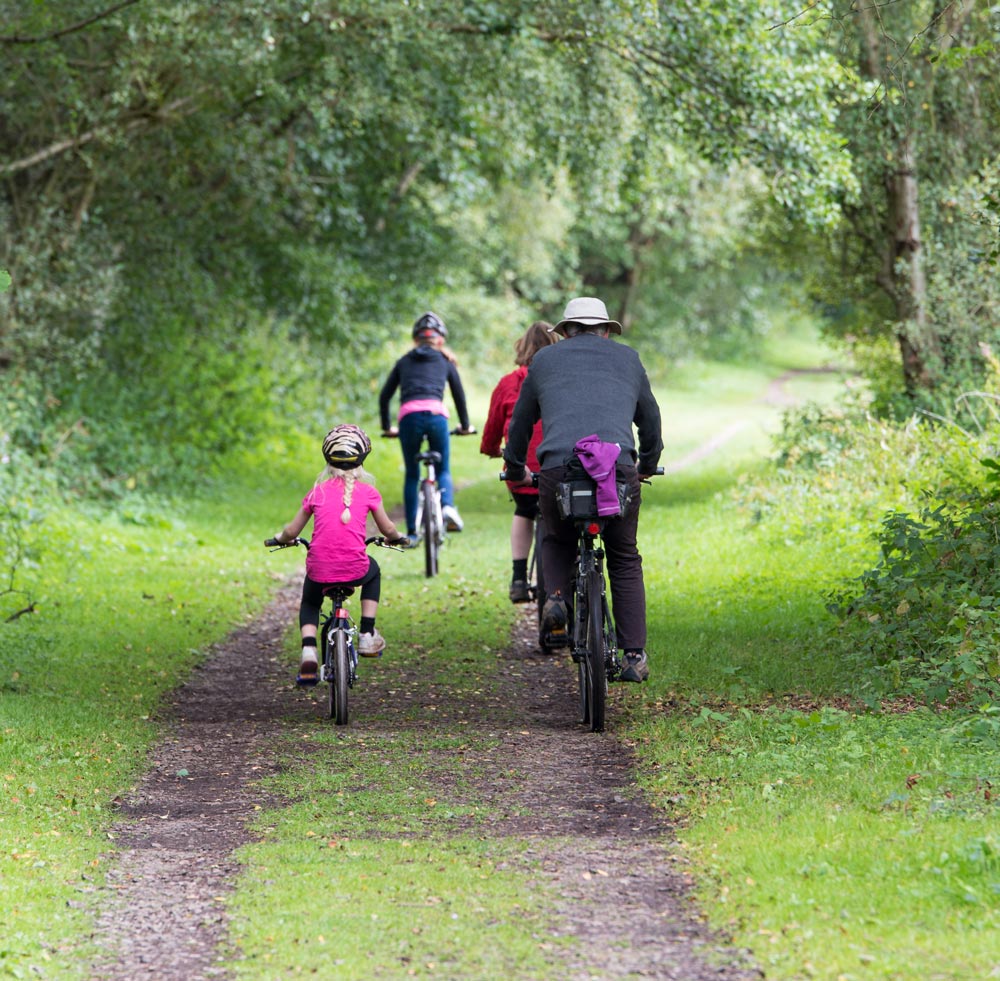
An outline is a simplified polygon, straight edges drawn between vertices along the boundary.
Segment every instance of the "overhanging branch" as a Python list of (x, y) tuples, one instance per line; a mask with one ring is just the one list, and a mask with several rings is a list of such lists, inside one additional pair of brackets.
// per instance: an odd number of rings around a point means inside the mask
[(95, 14), (79, 22), (43, 35), (35, 36), (6, 36), (0, 35), (0, 43), (9, 44), (38, 44), (57, 39), (84, 29), (94, 23), (112, 15), (122, 9), (139, 2), (139, 0), (124, 0), (106, 10)]

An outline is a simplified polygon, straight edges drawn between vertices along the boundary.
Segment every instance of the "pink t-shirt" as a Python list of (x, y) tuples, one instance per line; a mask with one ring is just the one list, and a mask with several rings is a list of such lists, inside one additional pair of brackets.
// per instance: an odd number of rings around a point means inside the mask
[(377, 509), (382, 502), (381, 495), (371, 484), (355, 481), (350, 508), (351, 520), (346, 524), (340, 519), (344, 508), (344, 479), (337, 477), (324, 481), (312, 489), (303, 500), (303, 509), (314, 518), (311, 543), (306, 562), (306, 572), (312, 580), (322, 583), (346, 582), (362, 577), (369, 570), (369, 560), (365, 546), (368, 513)]

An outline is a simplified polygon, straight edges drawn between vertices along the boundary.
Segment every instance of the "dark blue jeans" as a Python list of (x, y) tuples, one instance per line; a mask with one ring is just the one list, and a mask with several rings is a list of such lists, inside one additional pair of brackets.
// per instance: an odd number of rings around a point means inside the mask
[(404, 490), (404, 505), (408, 535), (417, 535), (416, 520), (420, 474), (420, 469), (416, 459), (426, 436), (431, 451), (441, 453), (441, 463), (437, 465), (436, 470), (443, 505), (453, 505), (453, 488), (450, 470), (450, 442), (448, 417), (423, 411), (409, 413), (400, 419), (398, 425), (398, 435), (405, 467)]

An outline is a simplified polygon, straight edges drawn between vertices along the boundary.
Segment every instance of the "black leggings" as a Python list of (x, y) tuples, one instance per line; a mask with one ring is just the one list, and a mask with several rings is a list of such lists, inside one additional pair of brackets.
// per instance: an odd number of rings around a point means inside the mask
[(331, 583), (320, 583), (313, 580), (306, 575), (303, 584), (299, 615), (299, 627), (309, 624), (318, 626), (322, 605), (327, 592), (332, 586), (361, 586), (361, 601), (370, 600), (378, 602), (380, 598), (380, 569), (375, 559), (369, 556), (369, 568), (364, 576), (347, 582)]

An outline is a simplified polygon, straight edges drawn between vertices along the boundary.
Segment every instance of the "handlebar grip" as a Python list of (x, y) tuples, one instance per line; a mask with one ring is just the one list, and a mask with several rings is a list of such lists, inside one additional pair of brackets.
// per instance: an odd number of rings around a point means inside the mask
[[(534, 487), (538, 487), (539, 478), (538, 473), (526, 470), (526, 476), (531, 475), (531, 485)], [(500, 482), (506, 482), (510, 480), (507, 471), (502, 471), (498, 474)]]

